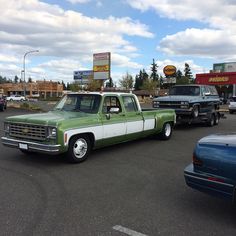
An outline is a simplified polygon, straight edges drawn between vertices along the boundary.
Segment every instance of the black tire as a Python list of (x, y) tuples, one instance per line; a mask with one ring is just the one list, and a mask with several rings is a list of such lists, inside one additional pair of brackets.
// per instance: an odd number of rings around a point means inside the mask
[(218, 125), (219, 124), (220, 116), (218, 113), (216, 115), (215, 113), (214, 121), (214, 125)]
[(228, 111), (230, 112), (228, 113), (233, 114), (233, 111), (231, 110)]
[(88, 135), (78, 135), (73, 137), (72, 137), (69, 143), (69, 148), (66, 155), (68, 161), (72, 163), (79, 163), (85, 160), (88, 156), (92, 148), (91, 141)]
[(199, 107), (198, 106), (194, 106), (193, 109), (192, 114), (193, 118), (197, 118), (199, 114)]
[(171, 139), (170, 138), (172, 134), (173, 128), (171, 123), (169, 122), (168, 122), (164, 124), (161, 132), (159, 135), (160, 139), (165, 140)]
[(207, 125), (210, 127), (214, 126), (215, 118), (215, 114), (212, 113), (210, 117), (207, 122)]

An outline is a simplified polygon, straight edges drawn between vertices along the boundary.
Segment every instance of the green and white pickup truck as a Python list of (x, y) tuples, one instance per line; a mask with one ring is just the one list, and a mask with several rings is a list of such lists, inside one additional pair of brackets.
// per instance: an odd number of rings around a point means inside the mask
[(87, 93), (71, 93), (66, 95), (60, 100), (52, 111), (45, 113), (30, 114), (14, 116), (6, 118), (4, 125), (5, 136), (1, 138), (2, 142), (5, 146), (14, 147), (20, 149), (23, 153), (40, 152), (50, 154), (66, 153), (67, 159), (71, 162), (80, 162), (86, 159), (90, 151), (94, 149), (140, 138), (152, 135), (159, 135), (162, 139), (166, 140), (170, 138), (172, 133), (172, 129), (176, 121), (175, 111), (172, 109), (148, 109), (142, 110), (136, 96), (128, 93), (100, 93), (91, 92)]

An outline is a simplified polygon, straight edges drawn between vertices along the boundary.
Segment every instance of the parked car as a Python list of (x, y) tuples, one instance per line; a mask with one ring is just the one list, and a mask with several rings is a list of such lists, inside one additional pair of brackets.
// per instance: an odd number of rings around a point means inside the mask
[(230, 199), (234, 202), (236, 199), (236, 139), (236, 132), (231, 134), (216, 134), (204, 137), (205, 138), (200, 139), (196, 145), (193, 155), (192, 163), (185, 168), (184, 173), (185, 180), (187, 185), (195, 189), (215, 196), (219, 196)]
[(1, 94), (0, 95), (0, 111), (5, 111), (3, 110), (7, 109), (7, 103), (6, 96)]
[(232, 114), (236, 111), (236, 97), (231, 97), (229, 101), (229, 107), (228, 105), (229, 111), (229, 113)]
[(66, 153), (67, 159), (71, 162), (80, 162), (86, 159), (92, 149), (102, 147), (149, 136), (158, 136), (164, 140), (168, 140), (172, 134), (172, 129), (176, 120), (175, 110), (171, 109), (155, 110), (157, 109), (142, 109), (136, 96), (132, 94), (124, 93), (72, 93), (64, 96), (55, 107), (53, 111), (46, 113), (22, 115), (18, 116), (8, 117), (4, 124), (5, 136), (1, 138), (3, 144), (10, 147), (18, 148), (25, 153), (34, 152), (40, 152), (52, 154)]
[(24, 96), (18, 95), (12, 95), (8, 97), (7, 96), (7, 101), (26, 101), (27, 100)]
[(177, 117), (177, 121), (180, 123), (206, 122), (210, 126), (217, 125), (219, 121), (220, 115), (219, 111), (220, 101), (216, 88), (214, 86), (193, 84), (191, 85), (177, 85), (172, 87), (169, 92), (169, 96), (158, 97), (153, 99), (153, 108), (171, 108), (175, 110)]

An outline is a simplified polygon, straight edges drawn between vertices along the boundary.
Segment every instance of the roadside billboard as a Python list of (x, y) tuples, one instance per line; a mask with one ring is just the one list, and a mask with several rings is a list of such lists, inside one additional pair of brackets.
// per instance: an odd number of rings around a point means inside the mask
[(109, 52), (104, 52), (106, 53), (101, 53), (93, 54), (93, 65), (94, 79), (97, 80), (105, 80), (110, 79), (110, 71), (111, 57), (111, 53)]
[(230, 62), (228, 63), (217, 63), (213, 64), (213, 71), (216, 72), (236, 72), (236, 62)]
[(176, 82), (176, 77), (166, 77), (162, 79), (162, 83), (165, 84), (175, 84)]
[(165, 75), (166, 76), (174, 76), (176, 73), (176, 67), (173, 65), (168, 65), (163, 68), (163, 72)]
[(76, 82), (80, 82), (78, 83), (85, 85), (83, 84), (88, 84), (90, 80), (91, 81), (93, 78), (93, 70), (82, 70), (80, 71), (74, 71), (74, 79)]

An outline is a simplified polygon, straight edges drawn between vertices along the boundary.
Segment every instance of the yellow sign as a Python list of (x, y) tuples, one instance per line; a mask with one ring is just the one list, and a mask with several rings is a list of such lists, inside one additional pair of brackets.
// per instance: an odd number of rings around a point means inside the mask
[(210, 79), (209, 77), (209, 82), (213, 82), (212, 83), (216, 82), (220, 83), (218, 82), (225, 82), (229, 81), (229, 78), (227, 77), (211, 77)]
[(163, 70), (163, 71), (166, 76), (170, 76), (175, 74), (176, 72), (176, 67), (172, 65), (168, 65), (164, 67)]
[(93, 67), (93, 71), (96, 72), (105, 72), (109, 71), (109, 65), (96, 65)]

